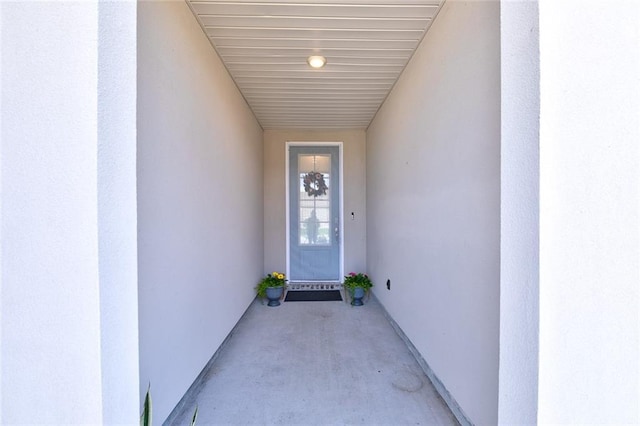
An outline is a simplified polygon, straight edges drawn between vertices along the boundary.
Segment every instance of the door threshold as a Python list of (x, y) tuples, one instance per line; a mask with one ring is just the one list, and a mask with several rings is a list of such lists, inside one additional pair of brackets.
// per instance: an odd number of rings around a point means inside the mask
[(298, 281), (294, 282), (289, 282), (287, 285), (287, 291), (299, 291), (314, 290), (319, 291), (340, 290), (343, 288), (343, 284), (337, 281)]

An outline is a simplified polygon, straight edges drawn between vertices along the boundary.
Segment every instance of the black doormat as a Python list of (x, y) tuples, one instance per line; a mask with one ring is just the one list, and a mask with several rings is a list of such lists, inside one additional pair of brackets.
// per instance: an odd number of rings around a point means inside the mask
[(306, 290), (302, 291), (288, 291), (284, 302), (314, 301), (342, 301), (342, 297), (339, 290), (335, 290), (309, 291)]

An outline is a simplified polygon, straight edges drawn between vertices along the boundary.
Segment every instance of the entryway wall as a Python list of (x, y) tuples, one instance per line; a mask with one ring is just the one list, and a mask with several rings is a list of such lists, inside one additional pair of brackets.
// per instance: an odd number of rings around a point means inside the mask
[(367, 131), (368, 244), (368, 264), (372, 279), (381, 284), (390, 279), (390, 291), (382, 285), (376, 287), (375, 294), (415, 346), (471, 423), (481, 425), (498, 424), (498, 384), (500, 269), (500, 6), (498, 2), (468, 2), (448, 1)]
[(267, 273), (275, 270), (284, 271), (286, 267), (286, 211), (285, 164), (287, 142), (343, 142), (344, 226), (344, 263), (345, 273), (352, 271), (366, 271), (366, 135), (364, 130), (329, 131), (264, 130), (264, 272)]
[(187, 6), (184, 2), (139, 2), (138, 7), (138, 142), (137, 163), (138, 227), (138, 262), (141, 398), (150, 382), (153, 398), (154, 418), (163, 421), (179, 401), (243, 313), (255, 295), (252, 287), (262, 273), (262, 130)]

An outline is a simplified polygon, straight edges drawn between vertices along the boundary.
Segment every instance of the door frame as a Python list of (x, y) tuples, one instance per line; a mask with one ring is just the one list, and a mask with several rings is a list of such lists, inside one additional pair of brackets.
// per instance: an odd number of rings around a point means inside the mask
[[(285, 227), (286, 233), (286, 276), (290, 276), (290, 185), (290, 169), (289, 167), (290, 147), (311, 147), (315, 146), (320, 147), (338, 147), (339, 155), (339, 223), (340, 240), (339, 245), (339, 278), (335, 281), (330, 281), (322, 280), (322, 282), (341, 282), (344, 275), (344, 208), (344, 195), (343, 142), (317, 142), (287, 141), (285, 145), (285, 203), (286, 223)], [(293, 281), (296, 282), (304, 282), (302, 281)], [(310, 280), (307, 282), (314, 282)]]

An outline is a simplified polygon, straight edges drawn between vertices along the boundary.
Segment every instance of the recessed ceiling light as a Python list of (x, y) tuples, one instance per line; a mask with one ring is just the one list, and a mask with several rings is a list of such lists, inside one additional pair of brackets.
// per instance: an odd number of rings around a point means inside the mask
[(315, 56), (309, 56), (307, 60), (308, 64), (313, 68), (322, 68), (326, 63), (326, 58), (323, 56), (317, 56), (313, 55)]

